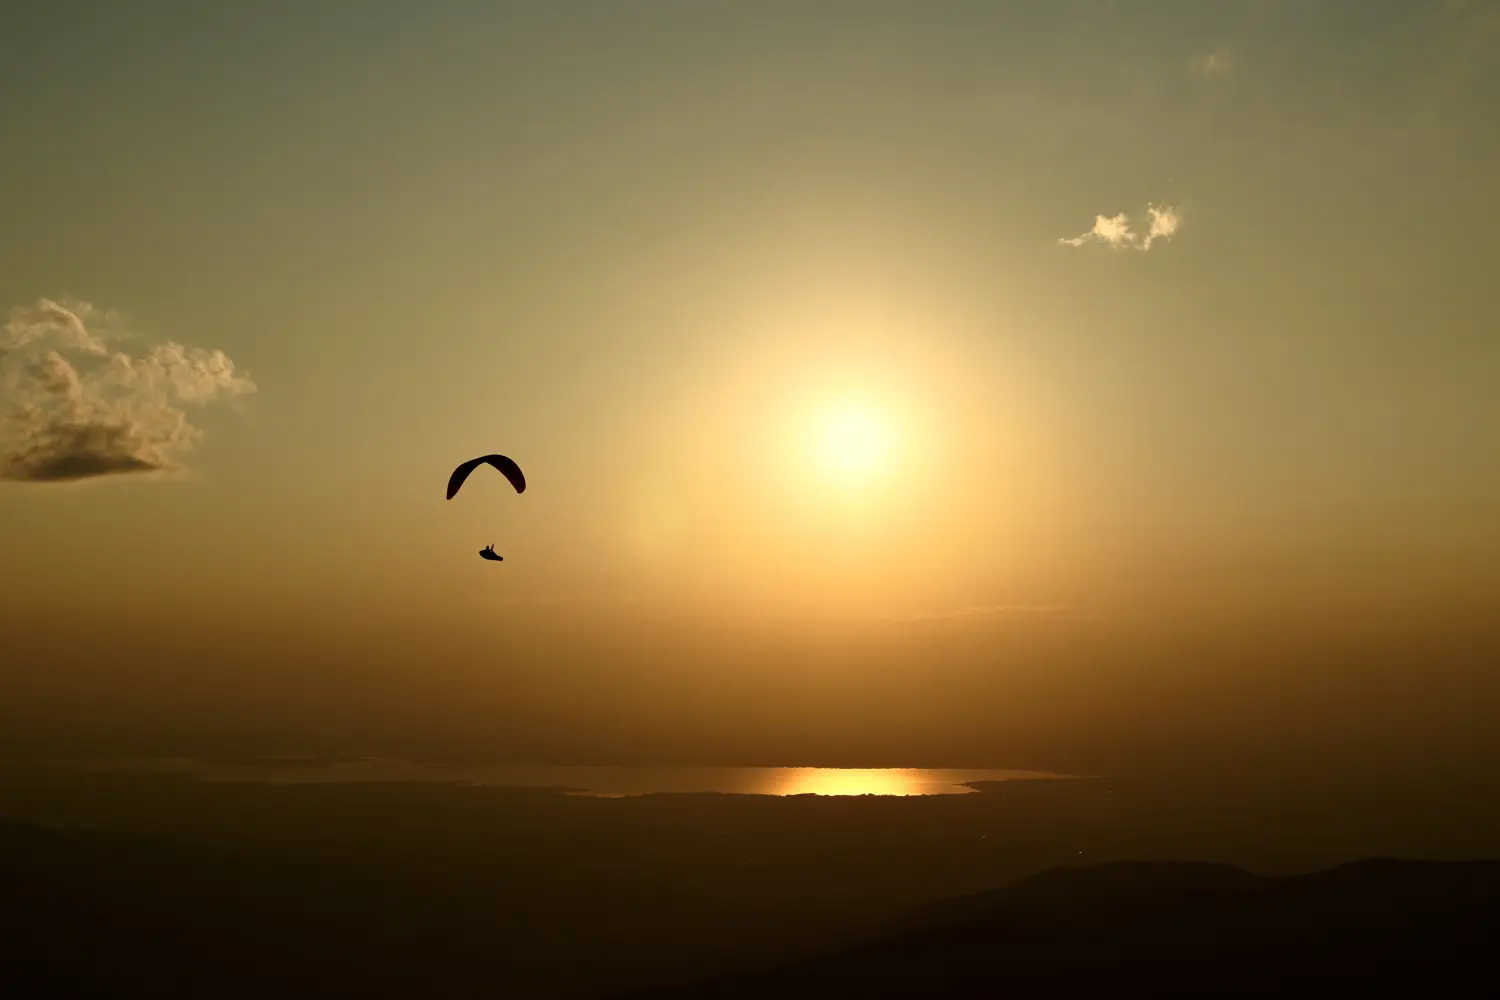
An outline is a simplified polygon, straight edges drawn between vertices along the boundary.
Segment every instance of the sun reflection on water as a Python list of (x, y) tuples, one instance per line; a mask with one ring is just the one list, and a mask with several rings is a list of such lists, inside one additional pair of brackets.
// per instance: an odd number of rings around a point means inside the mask
[(782, 779), (774, 795), (797, 795), (810, 794), (830, 796), (852, 796), (869, 795), (904, 796), (932, 794), (931, 781), (925, 779), (921, 771), (916, 769), (863, 769), (789, 768), (783, 770)]

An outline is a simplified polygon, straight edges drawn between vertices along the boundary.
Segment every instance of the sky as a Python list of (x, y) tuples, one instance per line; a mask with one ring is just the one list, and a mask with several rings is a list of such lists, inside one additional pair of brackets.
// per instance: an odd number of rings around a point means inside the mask
[[(1015, 767), (1143, 740), (1170, 716), (1177, 743), (1223, 730), (1237, 692), (1258, 691), (1256, 723), (1324, 742), (1374, 652), (1384, 679), (1361, 719), (1387, 733), (1416, 691), (1440, 700), (1422, 724), (1447, 729), (1500, 692), (1474, 664), (1500, 601), (1500, 299), (1491, 250), (1500, 225), (1500, 2), (1473, 0), (587, 2), (52, 2), (8, 5), (0, 35), (0, 532), (10, 724), (106, 746), (241, 739), (260, 745), (442, 745), (596, 762), (626, 753), (819, 763), (907, 754), (896, 762)], [(511, 455), (529, 477), (523, 496), (483, 468), (451, 502), (441, 490), (456, 463), (490, 451)], [(1289, 673), (1303, 708), (1277, 707)]]

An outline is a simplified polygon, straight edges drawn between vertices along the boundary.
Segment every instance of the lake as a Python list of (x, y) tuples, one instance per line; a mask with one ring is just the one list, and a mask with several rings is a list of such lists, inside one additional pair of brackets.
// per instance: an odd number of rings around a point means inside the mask
[(210, 782), (247, 781), (278, 784), (356, 782), (430, 782), (476, 786), (552, 788), (568, 794), (602, 797), (624, 797), (666, 793), (720, 793), (782, 796), (802, 794), (912, 796), (966, 794), (975, 791), (966, 782), (1053, 779), (1069, 776), (1044, 772), (1008, 769), (949, 769), (903, 768), (863, 769), (821, 767), (505, 765), (433, 763), (374, 757), (267, 756), (235, 759), (158, 758), (56, 762), (66, 766), (95, 772), (175, 774)]

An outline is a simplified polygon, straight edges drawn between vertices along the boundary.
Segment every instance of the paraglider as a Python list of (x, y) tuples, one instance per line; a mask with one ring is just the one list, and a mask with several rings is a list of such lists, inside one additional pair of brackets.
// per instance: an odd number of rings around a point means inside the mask
[[(481, 465), (487, 464), (498, 470), (510, 483), (518, 494), (523, 493), (526, 487), (525, 477), (518, 465), (505, 455), (493, 454), (472, 459), (461, 464), (450, 474), (445, 497), (450, 500), (454, 498), (470, 474)], [(488, 561), (503, 561), (503, 557), (497, 554), (492, 544), (479, 551), (479, 556)]]
[(451, 500), (457, 493), (472, 471), (482, 464), (489, 464), (502, 473), (515, 489), (517, 493), (524, 493), (526, 486), (525, 477), (518, 465), (505, 455), (493, 454), (472, 459), (461, 464), (453, 471), (447, 485), (446, 498)]

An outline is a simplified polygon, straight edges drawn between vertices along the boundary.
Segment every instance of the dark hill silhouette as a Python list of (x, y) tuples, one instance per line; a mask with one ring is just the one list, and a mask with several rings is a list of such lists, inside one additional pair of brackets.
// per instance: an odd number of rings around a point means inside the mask
[[(1500, 896), (1500, 863), (1367, 861), (1309, 875), (1267, 879), (1221, 864), (1130, 863), (1044, 870), (1004, 888), (907, 909), (929, 895), (910, 889), (900, 907), (877, 906), (889, 890), (857, 895), (898, 854), (836, 820), (846, 811), (881, 806), (884, 824), (904, 803), (667, 798), (672, 824), (650, 813), (651, 800), (609, 802), (507, 794), (506, 826), (485, 825), (476, 814), (440, 808), (454, 794), (424, 788), (380, 793), (403, 807), (395, 812), (310, 812), (320, 823), (369, 830), (367, 850), (345, 840), (278, 841), (263, 796), (251, 800), (262, 812), (202, 811), (204, 827), (267, 835), (260, 847), (225, 836), (205, 838), (71, 831), (0, 820), (0, 995), (66, 997), (222, 997), (598, 997), (653, 983), (705, 983), (654, 996), (1027, 996), (1142, 986), (1156, 996), (1299, 988), (1322, 978), (1321, 994), (1337, 995), (1352, 984), (1417, 984), (1425, 995), (1441, 995), (1442, 983), (1487, 976)], [(710, 866), (705, 851), (724, 836), (740, 858), (771, 863), (751, 871), (756, 882), (771, 881), (775, 867), (793, 865), (820, 828), (813, 866), (790, 867), (791, 884), (751, 907), (731, 868)], [(576, 863), (534, 849), (574, 830), (529, 809), (591, 810), (591, 845), (609, 828), (618, 859), (575, 847)], [(875, 851), (841, 878), (816, 876), (848, 858), (831, 854), (840, 843)], [(814, 809), (815, 823), (782, 831), (753, 817)], [(402, 836), (397, 821), (412, 814), (459, 840)], [(847, 912), (869, 915), (860, 925), (816, 914), (843, 899)], [(723, 970), (780, 968), (780, 972), (709, 981)], [(341, 793), (363, 803), (372, 790), (348, 787)], [(272, 795), (248, 787), (199, 793)], [(603, 825), (601, 809), (621, 814), (617, 826)], [(931, 831), (932, 810), (911, 814)], [(694, 826), (682, 817), (719, 818)]]
[[(483, 997), (538, 997), (581, 992), (562, 976), (537, 977), (536, 962), (518, 961), (517, 949), (544, 952), (558, 968), (572, 963), (605, 980), (622, 959), (607, 948), (613, 939), (631, 943), (626, 923), (651, 931), (653, 915), (640, 913), (640, 893), (602, 880), (560, 887), (557, 879), (518, 880), (513, 873), (442, 869), (436, 863), (403, 867), (203, 846), (115, 832), (63, 831), (0, 820), (0, 995), (50, 997)], [(650, 898), (670, 914), (671, 896), (659, 892)], [(616, 969), (616, 981), (636, 981)], [(592, 928), (580, 916), (586, 909)]]
[(1025, 997), (1078, 995), (1203, 996), (1230, 995), (1373, 995), (1454, 996), (1494, 989), (1500, 928), (1500, 861), (1410, 861), (1373, 859), (1307, 875), (1263, 878), (1233, 867), (1203, 864), (1125, 863), (1048, 870), (1001, 890), (948, 900), (916, 910), (891, 935), (851, 949), (761, 973), (726, 977), (695, 985), (625, 994), (635, 1000), (850, 997)]
[(999, 908), (1035, 907), (1076, 910), (1129, 898), (1135, 894), (1194, 893), (1256, 888), (1262, 879), (1233, 865), (1184, 862), (1114, 862), (1090, 866), (1053, 868), (1022, 879), (1007, 888), (940, 900), (917, 908), (892, 923), (891, 932), (919, 929), (986, 917)]

